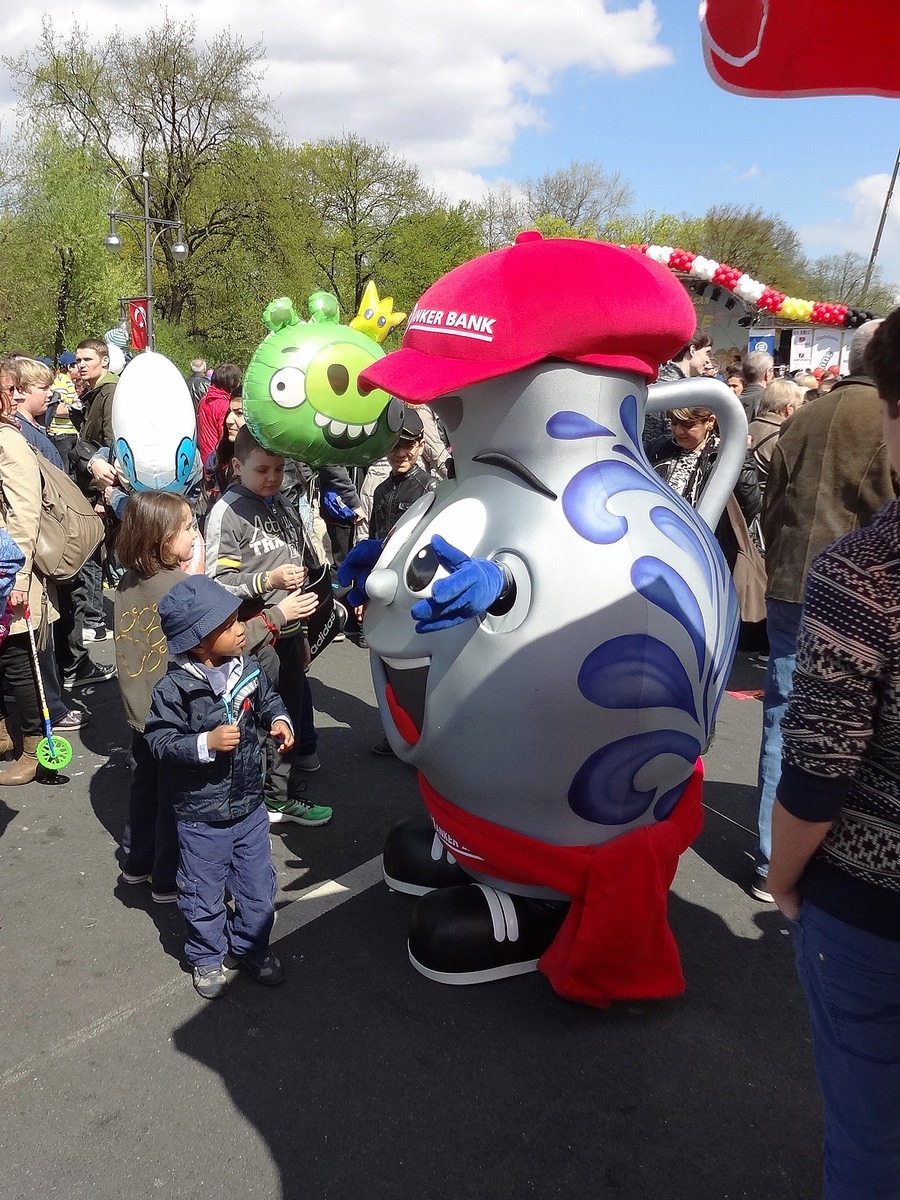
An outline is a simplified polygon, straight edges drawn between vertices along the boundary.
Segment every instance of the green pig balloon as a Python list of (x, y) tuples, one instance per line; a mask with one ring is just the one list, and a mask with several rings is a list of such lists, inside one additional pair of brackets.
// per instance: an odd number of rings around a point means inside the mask
[(365, 466), (382, 457), (393, 446), (402, 423), (403, 405), (378, 388), (363, 395), (359, 389), (359, 374), (385, 353), (371, 338), (339, 323), (338, 301), (328, 293), (318, 292), (310, 297), (311, 322), (301, 321), (290, 298), (282, 297), (269, 304), (262, 319), (271, 332), (257, 348), (247, 368), (243, 387), (244, 417), (257, 442), (274, 453), (302, 461), (315, 468), (324, 465)]

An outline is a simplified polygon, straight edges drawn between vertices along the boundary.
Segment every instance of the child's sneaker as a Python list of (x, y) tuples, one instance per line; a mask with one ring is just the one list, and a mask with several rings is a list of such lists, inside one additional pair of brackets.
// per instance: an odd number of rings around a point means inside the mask
[(278, 986), (284, 981), (284, 972), (282, 963), (270, 948), (263, 957), (259, 959), (248, 956), (242, 957), (227, 955), (224, 965), (229, 969), (236, 967), (246, 971), (256, 981), (266, 986)]
[(205, 999), (213, 999), (222, 997), (228, 991), (229, 981), (222, 964), (212, 964), (204, 966), (194, 966), (193, 971), (193, 985), (196, 991)]
[(324, 805), (315, 805), (300, 799), (288, 800), (284, 805), (277, 805), (270, 801), (266, 801), (270, 824), (275, 824), (283, 822), (291, 822), (309, 826), (322, 825), (330, 821), (333, 814), (332, 808)]

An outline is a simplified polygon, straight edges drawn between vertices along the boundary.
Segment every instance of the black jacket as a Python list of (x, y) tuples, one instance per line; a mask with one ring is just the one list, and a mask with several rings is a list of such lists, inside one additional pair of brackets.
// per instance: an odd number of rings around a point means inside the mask
[(435, 490), (439, 481), (418, 466), (414, 466), (408, 473), (397, 475), (392, 474), (380, 483), (373, 493), (372, 510), (370, 521), (370, 538), (384, 538), (407, 509), (422, 495)]
[(119, 378), (107, 371), (92, 389), (86, 391), (82, 397), (85, 416), (79, 432), (79, 439), (69, 453), (69, 461), (77, 483), (85, 495), (96, 499), (100, 491), (87, 465), (101, 448), (113, 446), (112, 415), (112, 401)]
[(198, 408), (199, 404), (210, 388), (210, 381), (205, 374), (199, 373), (193, 373), (186, 378), (187, 385), (195, 410)]
[[(255, 657), (243, 656), (242, 673), (230, 696), (217, 696), (207, 680), (170, 661), (166, 675), (153, 687), (150, 715), (143, 730), (151, 751), (160, 764), (160, 789), (171, 798), (177, 819), (210, 822), (238, 819), (257, 809), (263, 798), (263, 765), (257, 729), (269, 730), (273, 721), (287, 712), (284, 704)], [(199, 734), (236, 720), (241, 728), (241, 742), (232, 752), (218, 751), (210, 763), (200, 762), (197, 743)]]

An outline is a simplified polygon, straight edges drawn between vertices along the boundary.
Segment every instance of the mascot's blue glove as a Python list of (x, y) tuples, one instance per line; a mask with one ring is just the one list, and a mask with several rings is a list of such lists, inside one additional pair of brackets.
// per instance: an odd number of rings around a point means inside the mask
[(432, 632), (454, 626), (486, 612), (500, 597), (506, 585), (506, 579), (500, 564), (484, 559), (474, 559), (454, 547), (438, 534), (431, 539), (431, 547), (437, 560), (450, 574), (433, 585), (431, 597), (418, 601), (410, 611), (416, 622), (416, 631), (420, 633)]
[(333, 516), (341, 520), (348, 520), (355, 521), (356, 513), (343, 502), (337, 492), (330, 490), (325, 490), (322, 495), (322, 506)]
[(365, 589), (366, 581), (381, 553), (384, 539), (362, 539), (351, 549), (338, 568), (337, 581), (341, 587), (352, 587), (345, 597), (352, 607), (365, 604), (369, 601)]

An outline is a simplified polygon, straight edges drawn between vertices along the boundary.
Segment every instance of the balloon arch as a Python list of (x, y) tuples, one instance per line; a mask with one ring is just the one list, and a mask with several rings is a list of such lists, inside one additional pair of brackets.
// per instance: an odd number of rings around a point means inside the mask
[(870, 310), (845, 305), (806, 300), (790, 296), (752, 278), (735, 267), (683, 249), (657, 245), (637, 244), (629, 247), (673, 271), (727, 290), (748, 304), (753, 305), (761, 312), (793, 321), (853, 329), (880, 315)]

